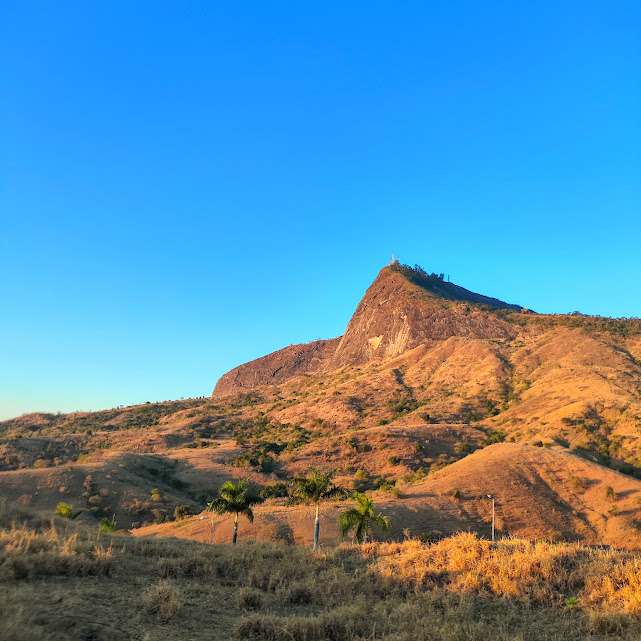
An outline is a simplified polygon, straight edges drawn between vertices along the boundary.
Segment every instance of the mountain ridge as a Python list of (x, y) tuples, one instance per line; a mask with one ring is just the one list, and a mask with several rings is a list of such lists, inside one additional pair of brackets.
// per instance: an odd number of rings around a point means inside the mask
[[(351, 490), (366, 492), (393, 518), (392, 537), (400, 537), (406, 527), (415, 535), (471, 529), (487, 537), (488, 511), (477, 495), (489, 491), (497, 497), (502, 533), (517, 533), (530, 538), (547, 536), (641, 548), (641, 320), (567, 315), (547, 315), (444, 298), (414, 284), (396, 270), (386, 268), (370, 287), (342, 337), (287, 348), (267, 356), (269, 368), (239, 367), (228, 393), (215, 396), (67, 414), (31, 414), (0, 422), (0, 495), (50, 515), (61, 500), (85, 511), (78, 518), (95, 524), (101, 516), (114, 517), (128, 529), (156, 522), (159, 532), (192, 532), (191, 526), (162, 526), (180, 505), (198, 515), (224, 481), (248, 477), (254, 489), (271, 497), (258, 514), (291, 522), (297, 538), (309, 536), (307, 527), (285, 504), (286, 483), (312, 466), (337, 470), (336, 481)], [(547, 514), (534, 520), (529, 516), (539, 503)], [(440, 277), (428, 284), (438, 288)]]
[(475, 293), (449, 282), (444, 282), (442, 275), (428, 274), (417, 265), (413, 268), (394, 262), (381, 270), (359, 303), (347, 326), (344, 335), (337, 338), (290, 346), (236, 367), (222, 376), (216, 384), (212, 396), (219, 397), (267, 384), (276, 384), (297, 376), (394, 357), (430, 339), (444, 340), (452, 336), (467, 336), (479, 338), (506, 338), (514, 335), (514, 330), (508, 323), (494, 316), (491, 310), (522, 311), (521, 307)]

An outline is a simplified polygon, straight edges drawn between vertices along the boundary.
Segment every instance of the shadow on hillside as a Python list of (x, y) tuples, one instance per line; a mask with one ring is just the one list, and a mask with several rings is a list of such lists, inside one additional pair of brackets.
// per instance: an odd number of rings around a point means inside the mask
[(467, 514), (463, 516), (456, 516), (437, 509), (428, 505), (422, 505), (418, 507), (413, 507), (400, 504), (396, 504), (382, 509), (384, 513), (390, 516), (390, 528), (388, 538), (400, 540), (409, 529), (410, 536), (419, 538), (423, 535), (433, 535), (438, 537), (447, 536), (462, 531), (467, 531), (475, 533), (482, 537), (491, 538), (491, 524), (484, 521), (479, 518), (474, 518)]

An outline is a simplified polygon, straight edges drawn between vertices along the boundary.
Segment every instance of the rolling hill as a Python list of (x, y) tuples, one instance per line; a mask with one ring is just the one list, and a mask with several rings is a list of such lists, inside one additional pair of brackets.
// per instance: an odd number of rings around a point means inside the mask
[[(543, 536), (630, 547), (639, 545), (637, 502), (641, 472), (641, 321), (579, 315), (545, 315), (474, 293), (415, 268), (394, 264), (384, 268), (366, 293), (341, 337), (286, 348), (236, 368), (219, 379), (212, 397), (141, 405), (89, 413), (27, 415), (0, 423), (0, 494), (49, 513), (60, 500), (85, 510), (81, 518), (90, 521), (113, 513), (124, 528), (207, 537), (207, 524), (198, 518), (172, 523), (175, 506), (184, 505), (197, 515), (224, 480), (249, 477), (256, 490), (286, 482), (312, 465), (339, 469), (337, 479), (344, 486), (372, 493), (381, 509), (392, 516), (391, 538), (400, 538), (406, 528), (417, 537), (468, 529), (488, 534), (488, 502), (477, 497), (493, 492), (501, 532), (532, 538)], [(256, 524), (245, 533), (254, 537), (270, 518), (288, 523), (297, 541), (309, 536), (306, 508), (286, 508), (278, 497), (258, 509)], [(336, 540), (333, 515), (325, 529), (326, 543)], [(223, 520), (214, 528), (225, 539), (227, 526)], [(341, 505), (327, 507), (332, 515)]]

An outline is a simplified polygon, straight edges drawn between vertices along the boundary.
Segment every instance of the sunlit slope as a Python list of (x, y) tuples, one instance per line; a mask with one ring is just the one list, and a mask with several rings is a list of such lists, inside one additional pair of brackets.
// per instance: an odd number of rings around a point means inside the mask
[[(398, 539), (409, 533), (413, 535), (447, 535), (462, 530), (468, 530), (491, 537), (491, 503), (488, 492), (495, 497), (497, 536), (512, 535), (530, 539), (543, 538), (577, 540), (590, 544), (610, 545), (616, 547), (641, 547), (641, 482), (568, 453), (513, 444), (497, 444), (472, 454), (418, 483), (405, 487), (400, 498), (379, 496), (377, 507), (391, 518), (392, 526), (387, 538)], [(308, 544), (312, 539), (313, 508), (277, 505), (255, 507), (255, 522), (241, 521), (241, 537), (248, 539), (269, 537), (271, 531), (268, 525), (279, 524), (288, 526), (297, 542)], [(212, 516), (204, 513), (181, 522), (157, 525), (136, 530), (136, 534), (151, 534), (182, 537), (208, 541), (212, 535)], [(337, 516), (348, 506), (346, 502), (324, 504), (321, 542), (325, 545), (336, 545), (338, 541)], [(231, 539), (234, 518), (213, 516), (213, 534), (217, 542)]]
[[(402, 536), (405, 527), (448, 532), (468, 527), (487, 532), (487, 503), (473, 496), (498, 491), (484, 486), (498, 465), (495, 452), (502, 450), (514, 466), (504, 489), (498, 523), (506, 532), (534, 536), (561, 536), (635, 546), (633, 506), (623, 505), (625, 496), (585, 510), (580, 500), (591, 495), (593, 485), (566, 495), (564, 481), (553, 486), (541, 464), (567, 456), (572, 465), (588, 465), (572, 476), (624, 473), (641, 479), (641, 321), (572, 315), (544, 316), (462, 290), (435, 277), (391, 267), (383, 269), (362, 300), (342, 338), (291, 347), (239, 368), (214, 397), (145, 404), (96, 412), (27, 415), (0, 423), (0, 494), (50, 513), (61, 500), (83, 510), (82, 520), (114, 515), (123, 526), (172, 520), (177, 505), (199, 512), (225, 480), (249, 477), (254, 490), (285, 483), (312, 465), (337, 470), (337, 481), (348, 488), (367, 492), (403, 517), (395, 519), (391, 536)], [(510, 483), (528, 488), (528, 493), (507, 500)], [(285, 508), (277, 505), (265, 509), (286, 514)], [(614, 487), (616, 476), (598, 483)], [(308, 531), (293, 524), (297, 538)], [(458, 488), (461, 500), (448, 496)], [(449, 477), (457, 473), (465, 483)]]

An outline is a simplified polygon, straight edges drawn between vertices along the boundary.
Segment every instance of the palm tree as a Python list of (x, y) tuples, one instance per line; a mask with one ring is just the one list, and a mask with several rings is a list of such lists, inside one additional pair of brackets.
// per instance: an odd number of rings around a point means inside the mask
[(219, 491), (219, 497), (208, 504), (207, 510), (214, 512), (219, 515), (226, 514), (235, 514), (233, 537), (232, 543), (236, 544), (237, 540), (238, 524), (239, 515), (242, 514), (247, 517), (250, 522), (253, 522), (254, 515), (251, 509), (251, 505), (255, 504), (256, 500), (246, 496), (248, 485), (248, 479), (241, 479), (236, 486), (230, 480), (223, 484)]
[(384, 533), (388, 530), (389, 524), (389, 518), (380, 514), (374, 514), (374, 501), (362, 493), (354, 492), (351, 498), (356, 501), (357, 507), (350, 508), (339, 516), (340, 537), (342, 541), (350, 530), (354, 531), (353, 538), (355, 542), (360, 543), (367, 542), (368, 537), (373, 525)]
[(321, 501), (325, 499), (340, 498), (345, 497), (347, 493), (345, 489), (339, 486), (334, 485), (333, 480), (337, 470), (323, 471), (317, 467), (310, 467), (306, 476), (297, 477), (292, 480), (294, 490), (287, 504), (315, 504), (316, 508), (313, 549), (318, 550), (319, 532), (319, 506)]

